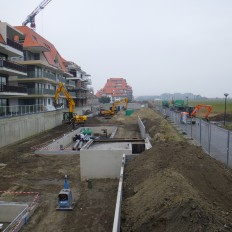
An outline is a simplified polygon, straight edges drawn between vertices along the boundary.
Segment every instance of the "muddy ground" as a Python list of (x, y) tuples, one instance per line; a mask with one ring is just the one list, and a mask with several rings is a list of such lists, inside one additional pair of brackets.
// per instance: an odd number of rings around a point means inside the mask
[(145, 231), (152, 231), (159, 232), (170, 231), (168, 232), (178, 231), (182, 232), (189, 231), (232, 231), (232, 171), (225, 168), (226, 167), (203, 152), (200, 147), (195, 146), (178, 134), (168, 125), (166, 120), (150, 110), (150, 115), (144, 114), (143, 120), (152, 138), (153, 147), (131, 161), (127, 163), (125, 170), (124, 193), (122, 216), (122, 232), (134, 231), (138, 232)]
[[(118, 179), (91, 180), (91, 186), (86, 182), (80, 182), (80, 162), (79, 155), (57, 156), (50, 156), (34, 155), (33, 149), (46, 144), (72, 130), (72, 126), (62, 125), (46, 132), (29, 138), (9, 146), (0, 149), (0, 160), (1, 182), (0, 191), (23, 192), (39, 192), (39, 205), (34, 214), (29, 220), (28, 224), (21, 229), (25, 232), (57, 231), (55, 232), (64, 231), (71, 232), (80, 231), (107, 232), (112, 230), (117, 191), (118, 183)], [(75, 200), (77, 204), (74, 210), (68, 212), (60, 211), (56, 211), (58, 193), (64, 187), (64, 175), (67, 174), (69, 179), (69, 186), (72, 191)], [(123, 123), (114, 119), (106, 120), (103, 118), (89, 118), (86, 124), (88, 126), (103, 124), (118, 124), (118, 130), (115, 137), (122, 138), (132, 138), (138, 136), (137, 125), (132, 123), (125, 131), (123, 127)], [(31, 202), (35, 195), (31, 194), (1, 194), (0, 201)]]
[[(207, 155), (198, 147), (194, 146), (174, 129), (162, 116), (150, 109), (143, 109), (127, 117), (122, 112), (110, 119), (96, 118), (87, 120), (90, 125), (105, 123), (120, 126), (115, 137), (122, 138), (130, 138), (139, 137), (137, 122), (138, 115), (142, 118), (150, 135), (153, 148), (144, 152), (143, 154), (126, 164), (125, 173), (124, 194), (122, 214), (122, 231), (159, 231), (232, 231), (232, 172), (218, 162)], [(16, 191), (30, 191), (39, 192), (39, 206), (22, 231), (26, 232), (33, 231), (37, 232), (44, 231), (87, 231), (107, 232), (112, 230), (115, 205), (118, 184), (118, 180), (92, 180), (92, 186), (80, 181), (80, 164), (79, 156), (72, 156), (62, 157), (54, 156), (46, 157), (34, 155), (31, 148), (39, 144), (43, 144), (68, 132), (72, 129), (64, 125), (10, 146), (0, 149), (1, 190)], [(63, 186), (65, 173), (69, 175), (69, 185), (77, 202), (76, 210), (69, 212), (55, 211), (57, 195)], [(31, 200), (31, 196), (18, 197), (2, 194), (0, 200)]]

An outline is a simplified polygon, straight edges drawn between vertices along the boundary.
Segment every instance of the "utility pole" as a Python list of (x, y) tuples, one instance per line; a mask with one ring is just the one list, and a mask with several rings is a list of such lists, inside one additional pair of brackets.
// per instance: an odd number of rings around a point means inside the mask
[(226, 124), (226, 108), (227, 104), (226, 106), (227, 100), (227, 98), (229, 94), (228, 93), (224, 93), (225, 99), (225, 105), (224, 118), (224, 127)]

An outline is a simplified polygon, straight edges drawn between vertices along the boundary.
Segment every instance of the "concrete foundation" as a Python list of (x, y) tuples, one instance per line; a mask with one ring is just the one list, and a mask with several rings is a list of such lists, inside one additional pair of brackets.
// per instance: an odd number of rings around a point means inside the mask
[(74, 130), (67, 134), (65, 134), (61, 137), (55, 140), (51, 143), (48, 145), (44, 147), (35, 147), (35, 154), (46, 155), (71, 155), (80, 154), (80, 151), (75, 150), (75, 151), (72, 150), (73, 138), (76, 134), (80, 134), (81, 130), (87, 129), (89, 128), (92, 132), (93, 135), (104, 135), (106, 130), (107, 132), (108, 137), (114, 136), (115, 133), (117, 129), (116, 127), (108, 126), (101, 126), (99, 127), (81, 127), (76, 130)]
[(0, 231), (7, 232), (16, 232), (20, 230), (25, 223), (27, 223), (29, 218), (34, 212), (37, 207), (37, 204), (33, 204), (33, 206), (30, 206), (29, 203), (8, 202), (2, 202), (4, 201), (0, 202), (0, 224), (3, 224), (4, 228)]
[(85, 147), (81, 149), (80, 154), (80, 162), (81, 180), (91, 179), (108, 178), (119, 178), (120, 174), (121, 162), (123, 154), (132, 154), (132, 147), (131, 143), (126, 142), (124, 143), (120, 142), (110, 143), (96, 143), (92, 141), (92, 143)]

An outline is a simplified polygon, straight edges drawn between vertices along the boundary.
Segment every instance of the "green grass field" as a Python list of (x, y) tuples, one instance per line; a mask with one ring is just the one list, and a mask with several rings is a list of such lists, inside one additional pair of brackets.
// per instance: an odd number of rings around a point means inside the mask
[[(207, 100), (201, 101), (189, 100), (189, 106), (195, 106), (199, 104), (200, 105), (212, 105), (213, 109), (211, 114), (213, 115), (217, 114), (224, 113), (225, 109), (225, 100), (223, 99), (219, 99), (221, 100)], [(227, 108), (227, 112), (228, 114), (232, 114), (232, 99), (227, 99), (227, 105), (226, 103)]]

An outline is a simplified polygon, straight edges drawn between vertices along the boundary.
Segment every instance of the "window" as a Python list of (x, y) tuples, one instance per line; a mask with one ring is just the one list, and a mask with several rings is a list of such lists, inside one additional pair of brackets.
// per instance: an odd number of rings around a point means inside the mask
[(52, 104), (51, 103), (51, 99), (48, 99), (48, 105)]
[(35, 53), (34, 56), (34, 60), (40, 60), (40, 54), (39, 53)]
[(1, 76), (0, 77), (0, 85), (6, 85), (7, 83), (7, 77)]
[(1, 107), (6, 106), (7, 106), (7, 99), (1, 98), (0, 99), (0, 105)]

